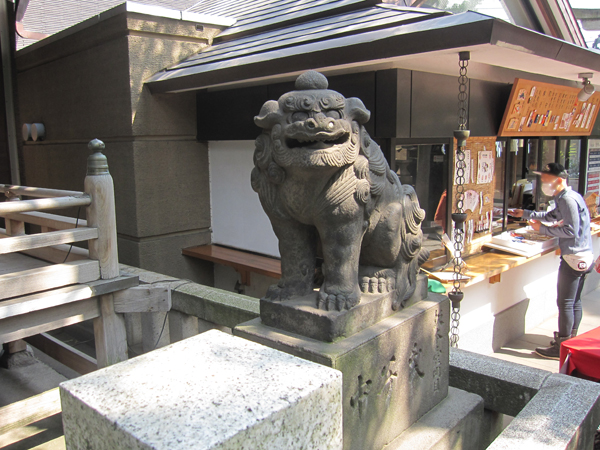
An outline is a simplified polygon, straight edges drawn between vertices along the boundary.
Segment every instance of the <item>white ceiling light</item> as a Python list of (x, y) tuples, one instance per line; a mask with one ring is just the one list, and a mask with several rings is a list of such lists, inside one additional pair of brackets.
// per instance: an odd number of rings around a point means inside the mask
[(578, 101), (584, 102), (588, 100), (592, 95), (595, 91), (595, 87), (590, 83), (589, 79), (593, 77), (593, 73), (580, 73), (578, 77), (583, 79), (583, 87), (578, 94)]

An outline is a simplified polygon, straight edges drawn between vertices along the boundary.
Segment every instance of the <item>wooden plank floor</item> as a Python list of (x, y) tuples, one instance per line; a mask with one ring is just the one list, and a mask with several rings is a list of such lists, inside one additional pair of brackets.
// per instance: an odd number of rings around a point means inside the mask
[[(48, 414), (41, 414), (34, 422), (0, 433), (0, 447), (4, 450), (22, 450), (29, 449), (62, 450), (66, 448), (64, 442), (61, 413), (55, 409), (57, 391), (52, 392), (59, 384), (67, 379), (45, 364), (31, 357), (30, 363), (16, 368), (8, 369), (0, 368), (0, 406), (2, 411), (11, 411), (25, 416), (46, 410)], [(38, 399), (47, 403), (48, 408), (38, 404), (34, 411), (29, 408), (19, 407), (22, 401), (25, 406), (31, 397), (42, 394)], [(13, 417), (17, 422), (21, 417)]]

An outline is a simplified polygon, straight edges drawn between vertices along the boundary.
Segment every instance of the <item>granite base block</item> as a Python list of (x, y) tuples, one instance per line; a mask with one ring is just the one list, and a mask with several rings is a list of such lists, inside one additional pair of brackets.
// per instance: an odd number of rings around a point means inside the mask
[(445, 398), (448, 392), (448, 367), (449, 355), (448, 332), (450, 308), (448, 298), (431, 293), (427, 298), (349, 337), (332, 343), (323, 342), (266, 326), (256, 319), (237, 326), (233, 334), (339, 370), (343, 373), (344, 450), (380, 450)]
[(480, 396), (450, 387), (447, 397), (434, 408), (394, 440), (385, 450), (479, 450), (485, 447), (481, 444), (485, 440), (483, 423), (484, 409), (483, 400)]
[[(369, 327), (394, 313), (392, 306), (394, 293), (380, 294), (362, 294), (360, 303), (349, 310), (335, 311), (320, 310), (316, 308), (317, 296), (316, 292), (305, 296), (289, 300), (278, 302), (262, 299), (260, 303), (260, 314), (261, 320), (264, 325), (321, 341), (330, 342), (349, 337), (360, 331)], [(406, 301), (407, 306), (427, 298), (427, 278), (420, 274), (417, 279), (415, 292), (411, 298)]]
[(340, 372), (216, 330), (212, 330), (138, 357), (63, 383), (60, 388), (66, 449), (121, 450), (142, 449), (173, 450), (194, 448), (198, 450), (285, 449), (342, 450), (342, 376)]

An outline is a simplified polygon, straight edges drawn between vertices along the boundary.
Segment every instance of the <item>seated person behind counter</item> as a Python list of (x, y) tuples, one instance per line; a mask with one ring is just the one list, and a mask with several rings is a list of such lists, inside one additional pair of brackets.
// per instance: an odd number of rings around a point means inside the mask
[[(586, 276), (593, 266), (593, 258), (589, 211), (583, 198), (567, 185), (567, 173), (560, 163), (549, 163), (543, 171), (534, 173), (541, 175), (542, 191), (549, 196), (554, 196), (556, 208), (548, 212), (536, 212), (528, 210), (516, 209), (508, 211), (512, 216), (527, 219), (534, 230), (546, 236), (558, 237), (561, 254), (557, 287), (557, 304), (559, 312), (558, 323), (559, 331), (554, 333), (555, 338), (548, 347), (537, 347), (535, 352), (543, 357), (558, 360), (560, 355), (560, 343), (576, 335), (582, 317), (581, 294)], [(551, 222), (554, 226), (546, 226), (540, 222)]]

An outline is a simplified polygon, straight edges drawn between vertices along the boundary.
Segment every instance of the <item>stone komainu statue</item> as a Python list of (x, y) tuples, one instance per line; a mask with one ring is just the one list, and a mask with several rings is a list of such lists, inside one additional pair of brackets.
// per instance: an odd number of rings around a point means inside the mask
[(411, 186), (401, 184), (396, 174), (391, 171), (380, 148), (370, 137), (363, 126), (370, 119), (370, 113), (359, 98), (345, 98), (337, 92), (328, 89), (326, 76), (314, 71), (309, 71), (299, 76), (295, 84), (296, 90), (285, 94), (277, 101), (267, 101), (254, 121), (265, 131), (257, 138), (251, 182), (278, 238), (281, 256), (282, 278), (266, 292), (266, 300), (279, 301), (312, 293), (318, 250), (323, 252), (323, 282), (317, 297), (316, 306), (321, 309), (334, 310), (350, 309), (360, 302), (361, 293), (394, 293), (393, 308), (397, 309), (414, 293), (417, 272), (430, 253), (422, 247), (421, 223), (425, 215)]

